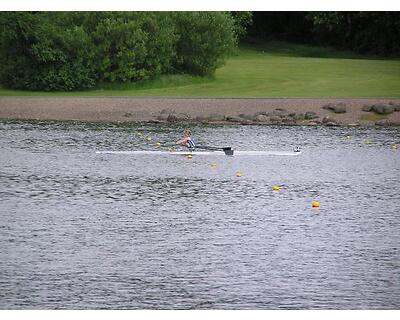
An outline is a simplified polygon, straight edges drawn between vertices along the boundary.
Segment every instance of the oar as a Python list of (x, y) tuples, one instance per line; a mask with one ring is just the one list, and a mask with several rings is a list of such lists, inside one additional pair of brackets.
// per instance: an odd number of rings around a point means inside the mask
[(233, 155), (234, 151), (232, 148), (233, 147), (223, 147), (205, 146), (196, 146), (196, 148), (200, 149), (209, 150), (220, 151), (220, 150), (224, 151), (225, 155)]
[[(224, 147), (206, 146), (201, 146), (196, 145), (195, 148), (196, 149), (200, 149), (214, 151), (223, 151), (225, 154), (226, 155), (232, 156), (234, 153), (234, 149), (233, 151), (232, 147)], [(165, 147), (170, 146), (178, 146), (177, 144), (165, 143), (160, 144)]]

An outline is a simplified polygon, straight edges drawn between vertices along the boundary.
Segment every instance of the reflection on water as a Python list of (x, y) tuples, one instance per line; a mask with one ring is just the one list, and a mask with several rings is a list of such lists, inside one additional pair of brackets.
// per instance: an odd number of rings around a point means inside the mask
[[(212, 145), (229, 145), (242, 150), (292, 150), (296, 146), (302, 147), (303, 155), (294, 157), (219, 157), (145, 156), (95, 154), (96, 150), (154, 150), (156, 142), (176, 141), (184, 127), (175, 126), (92, 124), (60, 122), (1, 122), (0, 127), (0, 284), (0, 308), (25, 309), (67, 308), (92, 309), (392, 309), (400, 307), (400, 195), (400, 150), (391, 147), (400, 143), (400, 129), (236, 126), (192, 126), (196, 141)], [(322, 206), (318, 209), (310, 208), (313, 200), (318, 200)], [(273, 185), (280, 185), (278, 193), (272, 190)]]

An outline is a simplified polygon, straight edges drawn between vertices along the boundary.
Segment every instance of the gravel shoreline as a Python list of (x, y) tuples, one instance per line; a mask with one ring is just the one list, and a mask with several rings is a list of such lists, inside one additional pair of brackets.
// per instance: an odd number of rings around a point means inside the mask
[[(161, 97), (33, 97), (0, 97), (0, 119), (7, 120), (72, 120), (94, 122), (176, 122), (181, 121), (211, 123), (263, 124), (304, 125), (400, 125), (400, 112), (395, 111), (388, 114), (378, 115), (374, 112), (367, 112), (362, 110), (363, 107), (379, 104), (395, 106), (396, 111), (400, 105), (400, 99), (380, 98), (239, 98), (203, 98)], [(343, 106), (346, 112), (340, 113), (328, 106)]]

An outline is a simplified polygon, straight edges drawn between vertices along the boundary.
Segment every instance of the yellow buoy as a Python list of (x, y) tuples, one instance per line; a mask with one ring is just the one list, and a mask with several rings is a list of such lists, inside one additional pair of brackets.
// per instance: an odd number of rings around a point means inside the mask
[(156, 144), (157, 147), (160, 147), (161, 145), (160, 141), (159, 143), (158, 141)]
[(349, 135), (347, 135), (346, 138), (349, 139), (352, 137)]
[(218, 165), (215, 163), (211, 163), (210, 166), (212, 168), (214, 168)]
[(397, 149), (397, 145), (395, 144), (393, 145), (392, 146), (391, 148), (394, 150)]
[(241, 177), (243, 175), (239, 172), (237, 172), (236, 175), (236, 177)]
[(147, 141), (151, 141), (152, 140), (151, 137), (147, 137), (146, 139)]
[(138, 132), (137, 134), (138, 136), (142, 136), (142, 133)]
[(312, 203), (312, 207), (315, 207), (316, 208), (320, 206), (318, 201), (313, 201)]
[(190, 154), (188, 154), (187, 157), (188, 159), (192, 159), (192, 155)]
[(279, 190), (279, 186), (274, 185), (272, 188), (274, 191), (278, 191)]

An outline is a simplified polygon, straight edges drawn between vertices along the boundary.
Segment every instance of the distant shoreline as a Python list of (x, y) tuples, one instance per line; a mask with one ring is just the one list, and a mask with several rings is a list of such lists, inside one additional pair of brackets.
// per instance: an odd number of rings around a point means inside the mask
[[(396, 111), (387, 115), (379, 115), (373, 112), (361, 111), (365, 105), (384, 104), (400, 105), (400, 98), (256, 98), (250, 97), (246, 98), (168, 97), (36, 97), (25, 96), (21, 97), (1, 96), (0, 101), (0, 120), (71, 120), (93, 122), (182, 122), (255, 124), (266, 125), (270, 124), (297, 125), (352, 125), (356, 126), (387, 125), (400, 125), (400, 112)], [(328, 105), (340, 105), (345, 107), (346, 113), (336, 113), (325, 108)]]

